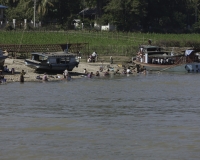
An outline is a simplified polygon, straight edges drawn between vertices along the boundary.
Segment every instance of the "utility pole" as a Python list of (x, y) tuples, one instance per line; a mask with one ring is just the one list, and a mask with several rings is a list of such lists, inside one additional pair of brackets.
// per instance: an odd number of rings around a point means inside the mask
[(36, 0), (34, 0), (34, 21), (33, 19), (34, 23), (33, 21), (34, 25), (34, 29), (35, 27), (35, 20), (36, 8)]
[(198, 22), (198, 7), (200, 3), (197, 3), (196, 1), (195, 8), (195, 23)]
[(83, 20), (84, 22), (84, 18), (85, 6), (85, 0), (83, 0)]

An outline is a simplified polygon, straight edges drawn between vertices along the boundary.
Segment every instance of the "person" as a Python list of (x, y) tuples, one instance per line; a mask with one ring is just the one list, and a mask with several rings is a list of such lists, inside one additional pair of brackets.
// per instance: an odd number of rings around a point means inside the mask
[(87, 61), (88, 63), (91, 62), (91, 57), (88, 57)]
[(24, 77), (25, 73), (23, 69), (22, 72), (20, 74), (20, 82), (24, 82)]
[(68, 70), (66, 68), (63, 73), (65, 79), (66, 78), (67, 78), (69, 74)]
[(8, 65), (4, 66), (4, 72), (9, 72), (9, 68), (8, 70), (7, 66)]
[(97, 63), (98, 59), (98, 56), (96, 52), (96, 56), (95, 60)]
[(104, 74), (104, 76), (106, 76), (110, 74), (109, 71), (111, 70), (108, 69)]
[(120, 74), (119, 69), (117, 69), (114, 73), (114, 75), (119, 74)]
[(144, 74), (146, 75), (147, 71), (146, 73), (146, 68), (144, 68), (143, 73)]
[(80, 63), (81, 59), (81, 52), (79, 51), (78, 50), (77, 55)]
[(113, 64), (113, 58), (114, 57), (110, 56), (110, 64)]
[(129, 67), (128, 66), (126, 73), (129, 74), (131, 73), (131, 71)]
[(96, 52), (94, 51), (91, 56), (91, 61), (94, 62), (95, 62), (96, 58)]
[(44, 73), (42, 80), (44, 81), (48, 81), (48, 78), (46, 73)]
[(150, 38), (148, 41), (148, 42), (150, 46), (152, 42)]
[(122, 72), (122, 74), (127, 74), (127, 72), (125, 71), (127, 71), (125, 67)]
[(87, 74), (89, 72), (85, 69), (87, 68), (84, 69), (84, 74)]
[(96, 76), (100, 76), (100, 74), (98, 70), (96, 73)]
[(91, 72), (88, 74), (88, 78), (92, 78), (93, 72)]

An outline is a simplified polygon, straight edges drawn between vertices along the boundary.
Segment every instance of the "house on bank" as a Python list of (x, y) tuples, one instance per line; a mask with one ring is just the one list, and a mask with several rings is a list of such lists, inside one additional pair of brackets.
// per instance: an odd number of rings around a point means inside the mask
[[(85, 18), (91, 19), (89, 20), (94, 20), (97, 18), (97, 8), (86, 8), (84, 9), (78, 13), (81, 17), (82, 15), (83, 20)], [(93, 28), (97, 30), (104, 31), (112, 31), (116, 30), (116, 26), (109, 23), (105, 25), (98, 24), (95, 20), (94, 25)], [(75, 23), (76, 25), (74, 26), (79, 27), (77, 26), (81, 25), (80, 29), (81, 28), (83, 29), (84, 28), (84, 24), (80, 22), (79, 23)], [(92, 27), (90, 23), (90, 28)]]
[(6, 18), (4, 14), (4, 10), (8, 8), (8, 7), (1, 5), (0, 6), (0, 21), (1, 21), (0, 25), (2, 25), (3, 21), (6, 21)]

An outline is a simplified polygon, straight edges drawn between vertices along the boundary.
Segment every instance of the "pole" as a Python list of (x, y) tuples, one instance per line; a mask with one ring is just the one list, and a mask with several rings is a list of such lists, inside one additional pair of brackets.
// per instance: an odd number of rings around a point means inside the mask
[(35, 27), (35, 18), (36, 6), (36, 0), (34, 0), (34, 29)]

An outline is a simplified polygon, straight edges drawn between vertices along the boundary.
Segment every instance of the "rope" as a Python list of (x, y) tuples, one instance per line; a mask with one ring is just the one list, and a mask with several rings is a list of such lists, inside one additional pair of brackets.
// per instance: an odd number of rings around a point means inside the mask
[[(163, 69), (157, 72), (158, 73), (159, 73), (166, 70), (179, 65), (181, 64), (176, 64), (174, 65), (173, 65), (169, 67)], [(176, 62), (178, 63), (183, 57), (182, 57)]]
[[(22, 33), (22, 36), (20, 42), (18, 50), (18, 54), (19, 53), (21, 44), (22, 44), (23, 37), (24, 35), (25, 27), (25, 25)], [(15, 55), (15, 60), (16, 58), (16, 53)]]

